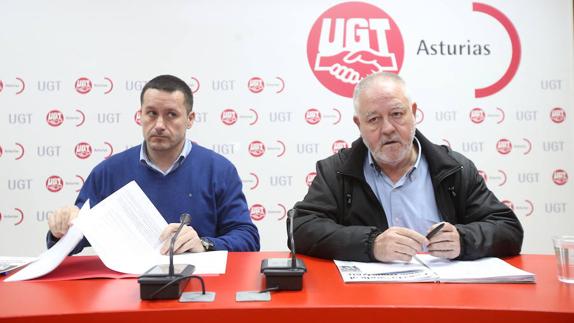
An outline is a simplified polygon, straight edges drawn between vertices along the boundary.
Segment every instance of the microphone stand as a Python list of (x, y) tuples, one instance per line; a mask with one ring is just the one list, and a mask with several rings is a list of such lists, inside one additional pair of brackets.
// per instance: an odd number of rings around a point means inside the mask
[(177, 238), (184, 225), (190, 224), (191, 220), (191, 216), (187, 213), (185, 213), (180, 216), (180, 224), (174, 235), (172, 237), (170, 242), (169, 255), (169, 276), (172, 277), (174, 276), (174, 266), (173, 261), (174, 245)]
[(290, 250), (290, 258), (271, 258), (262, 260), (261, 267), (261, 271), (266, 277), (266, 290), (301, 290), (302, 288), (303, 275), (307, 270), (304, 262), (300, 259), (296, 258), (293, 230), (293, 222), (296, 211), (294, 208), (288, 211), (288, 229), (287, 233), (288, 237), (288, 243)]
[(181, 215), (180, 220), (180, 225), (171, 239), (169, 251), (169, 265), (166, 273), (165, 265), (157, 265), (148, 270), (137, 279), (140, 286), (140, 297), (142, 300), (163, 299), (176, 299), (180, 297), (195, 269), (194, 265), (184, 265), (181, 271), (175, 272), (173, 260), (174, 246), (176, 239), (183, 227), (191, 222), (191, 216), (186, 213)]

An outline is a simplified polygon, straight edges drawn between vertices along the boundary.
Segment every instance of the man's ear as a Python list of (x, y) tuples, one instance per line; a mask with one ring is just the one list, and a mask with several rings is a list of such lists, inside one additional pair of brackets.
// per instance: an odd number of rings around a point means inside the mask
[(353, 122), (358, 126), (356, 127), (360, 128), (360, 121), (358, 116), (356, 115), (353, 116)]
[(193, 126), (195, 118), (195, 116), (196, 116), (194, 111), (191, 111), (188, 115), (186, 128), (189, 129)]

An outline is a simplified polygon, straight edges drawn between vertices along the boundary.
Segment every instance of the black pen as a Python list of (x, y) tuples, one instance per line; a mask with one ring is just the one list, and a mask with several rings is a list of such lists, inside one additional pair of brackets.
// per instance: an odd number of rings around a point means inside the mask
[[(439, 224), (429, 232), (426, 236), (427, 240), (429, 240), (435, 235), (444, 227), (445, 223), (446, 222), (443, 222)], [(428, 266), (419, 259), (416, 254), (412, 257), (418, 262), (422, 265), (428, 268)]]
[(442, 222), (429, 232), (426, 236), (427, 239), (429, 240), (435, 235), (444, 227), (445, 223), (446, 222)]

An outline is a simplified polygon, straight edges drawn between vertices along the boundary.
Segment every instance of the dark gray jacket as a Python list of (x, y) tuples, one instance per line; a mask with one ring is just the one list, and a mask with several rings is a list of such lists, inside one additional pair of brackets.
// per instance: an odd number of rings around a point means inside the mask
[[(363, 171), (364, 160), (367, 154), (367, 148), (360, 138), (353, 143), (351, 148), (340, 150), (337, 154), (316, 163), (317, 174), (304, 199), (294, 205), (297, 212), (294, 219), (294, 235), (297, 252), (321, 258), (359, 261), (375, 261), (372, 244), (376, 236), (388, 228), (385, 212), (366, 180)], [(486, 185), (473, 163), (462, 155), (446, 147), (433, 144), (417, 130), (416, 135), (421, 144), (422, 151), (427, 160), (435, 194), (436, 203), (443, 220), (455, 225), (460, 235), (461, 253), (457, 259), (471, 260), (487, 256), (503, 257), (519, 254), (523, 239), (523, 229), (514, 212), (499, 201)]]

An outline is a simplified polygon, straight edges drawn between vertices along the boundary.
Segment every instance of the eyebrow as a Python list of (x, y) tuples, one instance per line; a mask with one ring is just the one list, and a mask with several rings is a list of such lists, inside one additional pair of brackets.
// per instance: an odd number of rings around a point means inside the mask
[[(162, 110), (165, 112), (180, 112), (178, 108), (174, 107), (166, 107), (166, 108)], [(142, 106), (142, 110), (156, 110), (160, 109), (153, 105), (150, 105), (146, 106)]]
[[(393, 105), (390, 109), (391, 112), (397, 109), (404, 110), (408, 109), (406, 106), (400, 103), (396, 103), (398, 104)], [(369, 117), (375, 115), (379, 115), (381, 114), (377, 111), (368, 111), (364, 113), (363, 114), (364, 117)]]
[(406, 106), (402, 103), (399, 102), (395, 104), (390, 108), (393, 109), (407, 109), (407, 106)]

